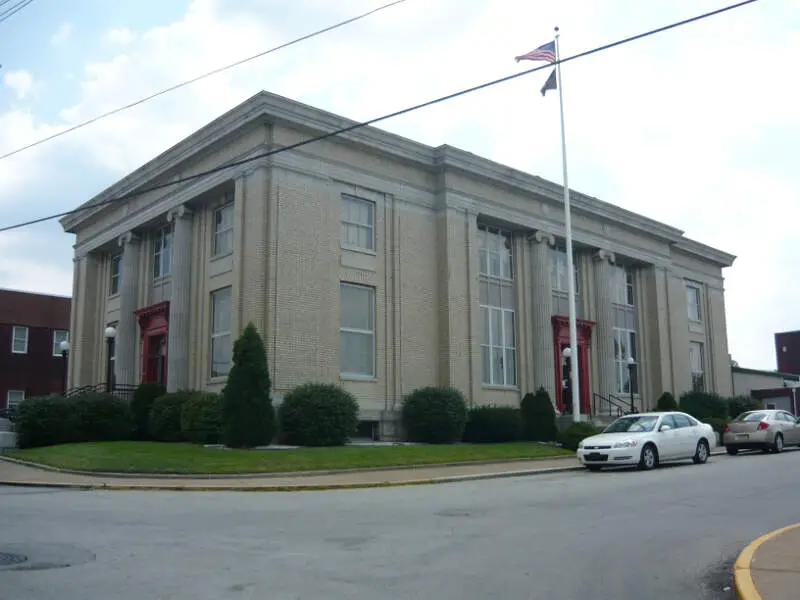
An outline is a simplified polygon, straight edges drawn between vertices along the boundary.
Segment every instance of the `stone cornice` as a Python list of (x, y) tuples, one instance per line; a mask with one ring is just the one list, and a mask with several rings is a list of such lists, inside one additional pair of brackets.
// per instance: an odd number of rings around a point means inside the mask
[(672, 246), (681, 252), (711, 263), (722, 268), (731, 267), (737, 256), (735, 256), (687, 238), (683, 238)]
[[(313, 135), (323, 134), (359, 124), (355, 121), (267, 92), (259, 92), (125, 177), (84, 204), (82, 208), (133, 192), (155, 182), (166, 178), (188, 160), (207, 151), (214, 145), (249, 126), (261, 124), (278, 124), (291, 127)], [(414, 164), (424, 169), (466, 174), (520, 192), (543, 199), (557, 206), (564, 200), (561, 185), (446, 145), (436, 148), (372, 127), (360, 127), (337, 136), (337, 140), (367, 148), (396, 160)], [(575, 191), (570, 191), (574, 212), (631, 229), (673, 245), (678, 249), (720, 266), (730, 266), (735, 257), (684, 238), (683, 231)], [(106, 208), (107, 204), (66, 216), (60, 220), (65, 230), (73, 233), (88, 219)], [(219, 179), (218, 173), (201, 179), (206, 182)], [(165, 187), (165, 194), (176, 195), (181, 191)], [(225, 180), (232, 177), (232, 170), (220, 172)], [(184, 189), (206, 187), (187, 184)], [(267, 147), (262, 146), (257, 149), (262, 154)], [(154, 204), (163, 205), (161, 199)]]

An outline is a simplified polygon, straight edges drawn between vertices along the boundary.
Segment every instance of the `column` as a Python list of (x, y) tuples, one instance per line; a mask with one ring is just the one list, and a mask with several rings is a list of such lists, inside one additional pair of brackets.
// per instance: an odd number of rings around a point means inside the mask
[(139, 381), (136, 371), (136, 355), (138, 344), (139, 332), (135, 312), (138, 308), (139, 263), (141, 250), (141, 240), (134, 232), (128, 232), (119, 237), (119, 245), (123, 250), (121, 265), (120, 298), (120, 314), (115, 341), (115, 359), (114, 364), (116, 384), (123, 386), (136, 385)]
[(611, 292), (612, 268), (615, 258), (613, 253), (605, 250), (600, 250), (594, 254), (594, 269), (596, 320), (596, 334), (593, 341), (593, 349), (596, 357), (598, 370), (598, 379), (596, 392), (606, 397), (615, 390), (614, 353), (613, 337), (614, 317)]
[(189, 346), (191, 283), (192, 230), (192, 213), (186, 206), (182, 205), (170, 211), (167, 216), (167, 221), (174, 224), (170, 306), (169, 311), (169, 327), (167, 349), (167, 392), (173, 392), (189, 388)]
[(555, 246), (555, 236), (543, 231), (538, 231), (527, 239), (531, 242), (532, 254), (532, 302), (531, 313), (532, 332), (531, 330), (534, 384), (535, 390), (543, 386), (555, 403), (555, 374), (552, 315), (551, 248)]

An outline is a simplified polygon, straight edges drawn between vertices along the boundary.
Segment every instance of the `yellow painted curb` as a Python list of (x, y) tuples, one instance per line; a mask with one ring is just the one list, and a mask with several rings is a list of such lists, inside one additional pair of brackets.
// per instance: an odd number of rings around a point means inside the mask
[(753, 580), (751, 572), (751, 564), (755, 554), (762, 545), (771, 540), (783, 534), (800, 527), (800, 522), (768, 533), (763, 535), (752, 542), (744, 549), (737, 559), (734, 565), (734, 585), (738, 600), (764, 600), (763, 596), (759, 592)]

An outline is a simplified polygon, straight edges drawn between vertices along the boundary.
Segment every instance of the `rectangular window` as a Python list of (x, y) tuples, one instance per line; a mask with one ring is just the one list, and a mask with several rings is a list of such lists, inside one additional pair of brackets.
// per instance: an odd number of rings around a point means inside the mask
[[(553, 291), (568, 294), (567, 266), (567, 255), (565, 250), (555, 249), (551, 249), (551, 283)], [(579, 296), (579, 272), (577, 263), (573, 262), (575, 295)]]
[(154, 278), (163, 277), (169, 275), (171, 271), (172, 253), (172, 238), (173, 234), (171, 226), (167, 226), (157, 230), (154, 241)]
[(705, 391), (704, 362), (704, 348), (702, 342), (690, 342), (689, 347), (689, 352), (692, 386), (692, 391)]
[(233, 251), (233, 229), (234, 207), (233, 203), (229, 203), (215, 210), (213, 219), (214, 225), (212, 256), (220, 256), (228, 254)]
[(513, 270), (512, 237), (510, 232), (495, 228), (479, 225), (478, 232), (480, 275), (507, 280), (513, 280), (514, 275)]
[(340, 369), (341, 375), (369, 378), (375, 378), (375, 288), (341, 282), (340, 287)]
[(688, 314), (689, 320), (695, 322), (701, 322), (702, 318), (701, 307), (701, 296), (700, 287), (693, 285), (686, 285)]
[(25, 392), (20, 390), (9, 390), (7, 393), (7, 409), (17, 409), (25, 399)]
[[(619, 328), (613, 328), (614, 342), (615, 382), (615, 391), (619, 394), (639, 394), (638, 384), (640, 365), (637, 359), (637, 346), (636, 331)], [(629, 358), (635, 359), (631, 369)]]
[(345, 247), (369, 250), (375, 250), (375, 202), (343, 194), (342, 198), (341, 227), (341, 245)]
[(14, 326), (12, 330), (12, 353), (19, 354), (26, 354), (28, 351), (29, 331), (27, 327), (21, 326)]
[(232, 288), (228, 287), (211, 292), (211, 310), (212, 314), (211, 333), (211, 365), (210, 369), (211, 377), (220, 377), (228, 375), (230, 368), (232, 356), (231, 316), (232, 308)]
[(62, 330), (53, 330), (53, 356), (62, 356), (61, 343), (64, 342), (69, 342), (69, 332)]
[(109, 295), (115, 295), (120, 292), (121, 276), (121, 269), (122, 255), (118, 254), (110, 257), (110, 272), (109, 291)]
[(615, 266), (613, 269), (613, 284), (612, 301), (618, 304), (626, 306), (634, 306), (634, 295), (633, 272), (629, 267), (621, 266)]
[(479, 224), (478, 236), (480, 271), (479, 298), (483, 331), (481, 343), (482, 361), (482, 382), (487, 385), (505, 386), (512, 387), (517, 385), (516, 360), (516, 332), (513, 269), (512, 236), (509, 232)]

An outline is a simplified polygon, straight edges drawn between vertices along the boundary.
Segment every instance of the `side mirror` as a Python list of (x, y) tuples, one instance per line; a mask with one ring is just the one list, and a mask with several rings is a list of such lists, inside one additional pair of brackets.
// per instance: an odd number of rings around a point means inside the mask
[(659, 431), (662, 432), (670, 431), (671, 429), (672, 428), (668, 425), (665, 424), (660, 427)]

